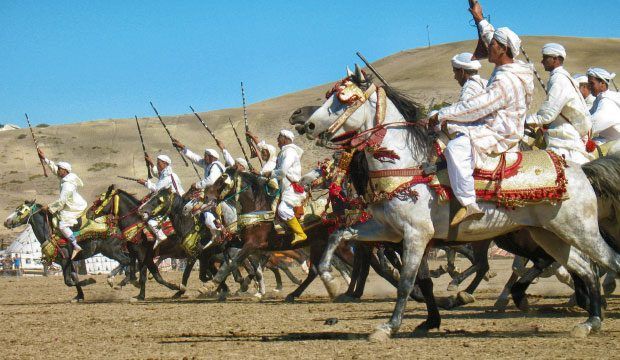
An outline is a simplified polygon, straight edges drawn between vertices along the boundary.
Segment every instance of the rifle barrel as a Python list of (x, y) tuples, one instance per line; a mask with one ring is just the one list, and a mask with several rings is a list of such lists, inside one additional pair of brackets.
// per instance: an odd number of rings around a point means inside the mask
[(245, 159), (251, 171), (253, 168), (249, 160), (241, 141), (235, 128), (230, 118), (229, 117), (229, 122), (232, 128), (236, 138), (240, 146)]
[(208, 126), (190, 104), (190, 108), (193, 113), (203, 126), (209, 133), (213, 138), (216, 142), (217, 140), (217, 139), (214, 133)]
[(390, 87), (390, 85), (381, 75), (367, 60), (361, 53), (361, 52), (358, 51), (356, 54), (375, 75), (384, 85)]
[[(36, 138), (27, 114), (26, 112), (25, 115), (30, 132), (36, 149), (37, 151), (37, 157), (38, 155), (38, 146)], [(47, 171), (43, 160), (39, 155), (39, 158), (41, 165), (43, 169), (44, 175), (46, 177), (48, 177)]]
[[(139, 135), (141, 144), (143, 151), (144, 156), (146, 157), (147, 153), (144, 142), (143, 137), (138, 119), (136, 115), (134, 115)], [(153, 177), (151, 171), (150, 165), (145, 158), (145, 162), (147, 170), (147, 176), (149, 179)]]

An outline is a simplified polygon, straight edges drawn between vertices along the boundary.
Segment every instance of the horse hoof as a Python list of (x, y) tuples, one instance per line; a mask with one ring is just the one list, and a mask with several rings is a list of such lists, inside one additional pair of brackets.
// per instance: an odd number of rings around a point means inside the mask
[(440, 326), (439, 322), (430, 320), (431, 321), (427, 320), (420, 324), (415, 328), (414, 333), (419, 334), (426, 334), (430, 332), (431, 330), (435, 329), (439, 330)]
[(290, 294), (285, 297), (284, 302), (288, 303), (292, 303), (291, 304), (295, 302), (295, 296), (292, 295), (294, 294)]
[(371, 342), (375, 343), (379, 343), (388, 341), (391, 337), (391, 333), (389, 329), (384, 326), (378, 326), (373, 333), (369, 335), (368, 340)]
[(223, 302), (227, 300), (228, 293), (224, 291), (220, 292), (217, 299), (219, 302)]
[(464, 291), (462, 291), (457, 294), (458, 300), (463, 303), (463, 305), (472, 303), (476, 301), (473, 295), (468, 293)]
[(447, 291), (454, 291), (458, 290), (458, 284), (456, 284), (450, 283), (447, 288)]
[(253, 294), (254, 297), (260, 300), (261, 298), (262, 300), (263, 294), (259, 292), (255, 292), (257, 293)]
[(186, 286), (182, 285), (184, 284), (179, 284), (178, 287), (179, 291), (184, 292), (182, 293), (186, 292)]
[(452, 296), (448, 296), (450, 297), (440, 297), (436, 299), (436, 302), (437, 306), (445, 310), (449, 310), (453, 308), (456, 302), (456, 297)]
[(333, 301), (336, 303), (349, 303), (360, 302), (360, 299), (350, 296), (345, 293), (346, 294), (337, 295), (339, 296), (335, 297)]
[(335, 299), (338, 294), (338, 285), (336, 280), (329, 273), (321, 274), (321, 278), (327, 291), (329, 295), (332, 300)]
[(114, 278), (112, 277), (110, 277), (106, 279), (107, 284), (113, 289), (114, 289)]
[(182, 297), (181, 296), (185, 294), (185, 291), (178, 291), (170, 298), (174, 299), (178, 299)]
[(491, 279), (497, 276), (497, 273), (494, 271), (488, 271), (485, 275), (483, 279), (487, 282)]
[(576, 338), (585, 338), (590, 334), (591, 330), (591, 326), (587, 323), (582, 323), (574, 326), (574, 327), (571, 331), (571, 337)]
[(531, 308), (530, 307), (529, 302), (527, 297), (524, 297), (516, 304), (518, 309), (519, 309), (523, 312), (530, 312)]
[(198, 291), (206, 297), (214, 297), (217, 293), (217, 291), (218, 285), (213, 282), (214, 281), (210, 281), (206, 283), (205, 283)]
[(282, 289), (274, 288), (273, 291), (274, 292), (278, 293), (281, 292)]
[(144, 298), (143, 298), (139, 296), (135, 297), (131, 297), (129, 300), (130, 303), (135, 303), (144, 302)]
[(78, 297), (71, 299), (71, 301), (70, 302), (75, 304), (76, 303), (83, 303), (84, 301), (84, 299), (82, 298), (76, 298)]
[(499, 311), (504, 311), (509, 303), (509, 299), (507, 298), (498, 298), (494, 305), (494, 308)]

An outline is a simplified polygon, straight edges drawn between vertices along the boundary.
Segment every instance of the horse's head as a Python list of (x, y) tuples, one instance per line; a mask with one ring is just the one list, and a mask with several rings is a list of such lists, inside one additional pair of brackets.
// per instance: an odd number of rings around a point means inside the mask
[(113, 184), (108, 187), (107, 191), (100, 194), (95, 200), (92, 205), (89, 209), (87, 213), (87, 217), (95, 217), (114, 213), (118, 214), (118, 204), (119, 200), (118, 189), (117, 190)]
[(21, 205), (16, 208), (14, 212), (9, 215), (4, 222), (4, 226), (9, 229), (12, 229), (19, 226), (24, 225), (28, 222), (31, 216), (38, 210), (39, 206), (34, 200), (30, 201), (26, 201)]
[(145, 201), (140, 206), (138, 211), (142, 214), (142, 218), (146, 220), (147, 219), (156, 216), (161, 216), (168, 215), (171, 211), (174, 204), (176, 193), (168, 188), (164, 188), (147, 197)]
[(238, 179), (238, 173), (233, 169), (229, 167), (214, 183), (214, 184), (207, 189), (206, 192), (207, 197), (221, 201), (234, 194), (235, 190), (235, 185)]
[(376, 88), (367, 77), (356, 64), (355, 73), (347, 69), (347, 77), (336, 83), (332, 89), (326, 94), (327, 101), (314, 112), (306, 122), (304, 126), (304, 131), (309, 139), (313, 139), (321, 137), (328, 141), (346, 134), (355, 132), (359, 130), (365, 125), (370, 125), (369, 121), (373, 120), (372, 116), (373, 112), (369, 99), (374, 98), (374, 103), (376, 103)]

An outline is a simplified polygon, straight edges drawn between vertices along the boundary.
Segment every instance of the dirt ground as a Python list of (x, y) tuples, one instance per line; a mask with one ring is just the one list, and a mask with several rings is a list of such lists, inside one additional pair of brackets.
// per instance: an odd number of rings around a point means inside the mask
[[(609, 358), (618, 356), (620, 333), (620, 297), (614, 296), (610, 299), (602, 332), (583, 339), (572, 339), (568, 333), (574, 324), (585, 319), (585, 312), (563, 306), (571, 290), (554, 279), (542, 279), (530, 288), (536, 310), (527, 315), (510, 306), (505, 313), (493, 312), (492, 305), (509, 275), (510, 259), (492, 260), (490, 267), (499, 274), (487, 283), (483, 283), (476, 294), (477, 302), (452, 311), (443, 311), (442, 330), (422, 337), (412, 334), (413, 329), (425, 316), (424, 305), (410, 302), (403, 325), (397, 337), (385, 343), (371, 343), (366, 340), (368, 333), (376, 326), (387, 320), (393, 308), (394, 292), (387, 283), (373, 274), (369, 281), (369, 288), (361, 303), (337, 304), (329, 302), (321, 281), (316, 281), (296, 304), (283, 303), (282, 298), (295, 287), (290, 281), (285, 280), (285, 290), (279, 293), (270, 290), (262, 301), (246, 296), (231, 296), (227, 302), (194, 299), (200, 282), (193, 275), (186, 298), (174, 301), (169, 299), (171, 292), (150, 280), (147, 287), (148, 302), (130, 304), (128, 299), (137, 293), (133, 286), (114, 291), (106, 285), (104, 276), (96, 276), (98, 283), (85, 288), (86, 302), (82, 304), (70, 304), (68, 300), (74, 295), (73, 290), (65, 287), (60, 277), (43, 277), (0, 278), (0, 315), (3, 330), (0, 334), (3, 359), (50, 358), (120, 358), (124, 359), (171, 358), (343, 358), (348, 359), (385, 358), (576, 358)], [(436, 295), (446, 295), (447, 274), (434, 284)], [(177, 281), (182, 276), (180, 272), (166, 272), (165, 278)], [(266, 275), (268, 289), (272, 289), (275, 283), (272, 273)], [(327, 318), (338, 318), (337, 325), (323, 324)], [(296, 276), (302, 276), (300, 269), (295, 267)]]

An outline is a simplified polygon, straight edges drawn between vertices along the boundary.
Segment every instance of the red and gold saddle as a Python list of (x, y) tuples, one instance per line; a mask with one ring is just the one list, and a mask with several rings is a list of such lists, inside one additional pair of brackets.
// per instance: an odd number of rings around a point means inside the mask
[[(565, 169), (566, 163), (562, 157), (551, 151), (541, 150), (501, 154), (499, 157), (490, 158), (483, 168), (474, 170), (475, 189), (479, 201), (494, 202), (499, 206), (510, 207), (518, 207), (543, 202), (554, 203), (567, 199)], [(415, 198), (418, 194), (410, 188), (416, 184), (425, 183), (437, 192), (441, 201), (447, 201), (453, 196), (446, 167), (431, 174), (426, 174), (423, 169), (408, 169), (386, 170), (370, 172), (370, 177), (367, 201), (371, 202), (395, 197), (402, 198)]]

